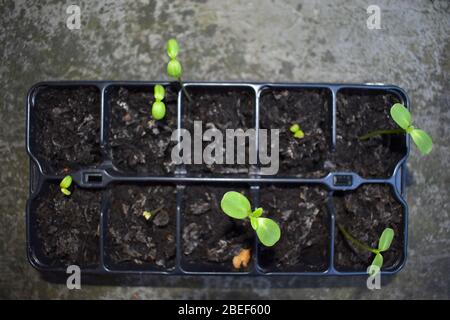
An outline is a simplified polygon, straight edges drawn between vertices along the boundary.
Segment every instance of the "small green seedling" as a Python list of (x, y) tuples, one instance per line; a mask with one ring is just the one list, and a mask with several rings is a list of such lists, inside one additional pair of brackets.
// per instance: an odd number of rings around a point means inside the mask
[(383, 257), (381, 253), (382, 252), (386, 251), (390, 248), (392, 241), (394, 237), (394, 233), (393, 229), (389, 228), (384, 229), (379, 239), (378, 244), (378, 248), (373, 248), (363, 243), (355, 238), (338, 223), (338, 228), (344, 236), (349, 241), (356, 246), (364, 250), (372, 252), (375, 256), (369, 269), (369, 275), (375, 275), (382, 268), (383, 262)]
[(225, 193), (221, 201), (221, 207), (225, 214), (236, 219), (242, 219), (249, 218), (253, 229), (255, 230), (258, 237), (262, 244), (268, 247), (272, 246), (280, 240), (281, 232), (277, 223), (271, 219), (261, 217), (263, 210), (262, 208), (258, 208), (252, 212), (250, 202), (245, 196), (238, 192), (231, 191), (226, 193)]
[(148, 220), (153, 216), (164, 208), (165, 207), (161, 206), (154, 210), (150, 211), (145, 210), (142, 215), (143, 215), (143, 217), (147, 220)]
[(174, 39), (169, 39), (167, 42), (167, 53), (170, 59), (170, 60), (167, 66), (167, 73), (170, 77), (174, 78), (179, 82), (182, 89), (188, 100), (191, 101), (191, 99), (189, 95), (184, 87), (182, 82), (181, 77), (183, 73), (183, 69), (181, 63), (177, 60), (177, 56), (179, 51), (179, 47), (178, 42)]
[(152, 213), (149, 211), (145, 211), (144, 210), (143, 215), (146, 220), (148, 220), (152, 217)]
[(62, 193), (67, 196), (71, 195), (71, 191), (68, 189), (71, 187), (73, 180), (71, 176), (69, 175), (68, 175), (64, 177), (60, 183), (60, 188)]
[(431, 152), (433, 144), (430, 136), (424, 131), (420, 129), (415, 128), (412, 123), (412, 118), (411, 114), (403, 104), (397, 103), (391, 107), (390, 112), (392, 118), (397, 124), (400, 128), (396, 129), (378, 130), (373, 131), (360, 137), (359, 136), (359, 140), (366, 140), (373, 137), (380, 135), (387, 134), (394, 134), (405, 133), (410, 135), (421, 153), (425, 155)]
[(152, 117), (156, 120), (160, 120), (164, 118), (166, 111), (166, 107), (163, 101), (165, 95), (165, 91), (163, 86), (158, 84), (154, 86), (154, 94), (155, 100), (152, 106)]
[(300, 124), (293, 124), (290, 128), (291, 133), (293, 133), (293, 136), (298, 139), (304, 138), (304, 133), (301, 129), (299, 125)]

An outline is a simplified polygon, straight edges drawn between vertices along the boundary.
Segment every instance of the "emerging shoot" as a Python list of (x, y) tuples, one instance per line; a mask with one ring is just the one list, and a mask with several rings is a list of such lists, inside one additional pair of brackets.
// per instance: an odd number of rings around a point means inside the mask
[(390, 112), (392, 118), (400, 128), (396, 129), (376, 130), (359, 137), (359, 140), (366, 140), (373, 137), (385, 134), (397, 134), (404, 133), (409, 134), (421, 153), (425, 155), (431, 152), (433, 144), (430, 136), (424, 131), (420, 129), (415, 128), (412, 123), (412, 118), (411, 114), (404, 105), (397, 103), (391, 107)]
[(164, 118), (166, 112), (166, 108), (165, 103), (161, 101), (164, 99), (165, 93), (164, 87), (160, 85), (155, 85), (154, 89), (154, 93), (155, 101), (152, 106), (152, 117), (156, 120), (160, 120)]
[(71, 195), (71, 191), (68, 189), (71, 187), (73, 179), (72, 178), (70, 175), (68, 175), (64, 177), (60, 183), (60, 188), (62, 193), (67, 196)]
[(164, 208), (165, 207), (161, 206), (154, 210), (150, 211), (145, 210), (142, 215), (143, 215), (143, 217), (147, 220), (148, 220), (153, 216)]
[(299, 125), (300, 124), (293, 124), (290, 128), (291, 133), (292, 133), (295, 138), (300, 139), (304, 137), (304, 133), (301, 129)]
[(262, 244), (268, 247), (273, 246), (280, 239), (281, 233), (280, 229), (277, 223), (271, 219), (267, 218), (262, 218), (263, 208), (258, 208), (252, 212), (249, 200), (239, 192), (231, 191), (226, 193), (225, 193), (221, 201), (221, 207), (225, 214), (236, 219), (244, 219), (249, 218), (253, 229), (255, 230), (258, 237)]
[(377, 248), (373, 248), (363, 243), (355, 238), (339, 224), (337, 224), (338, 228), (343, 235), (348, 240), (354, 245), (362, 249), (373, 253), (375, 256), (369, 269), (369, 274), (373, 275), (377, 273), (381, 270), (383, 263), (383, 257), (380, 253), (386, 251), (390, 248), (390, 246), (394, 237), (394, 233), (393, 229), (389, 228), (384, 229), (379, 239)]
[(179, 82), (182, 89), (188, 100), (191, 101), (191, 98), (184, 87), (182, 82), (181, 77), (183, 73), (183, 69), (181, 63), (176, 59), (179, 51), (179, 46), (176, 40), (174, 39), (169, 39), (167, 42), (167, 53), (170, 59), (170, 60), (167, 66), (167, 74), (171, 77), (175, 79)]
[(144, 210), (143, 215), (146, 220), (149, 220), (151, 218), (152, 214), (150, 211), (145, 211)]

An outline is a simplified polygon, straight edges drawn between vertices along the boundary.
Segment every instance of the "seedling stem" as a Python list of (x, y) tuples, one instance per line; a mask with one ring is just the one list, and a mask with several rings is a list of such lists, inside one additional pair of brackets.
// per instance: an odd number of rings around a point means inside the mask
[(344, 229), (342, 225), (338, 224), (337, 225), (338, 227), (344, 236), (346, 238), (356, 246), (364, 250), (369, 251), (375, 254), (379, 253), (379, 251), (373, 248), (368, 246), (355, 238), (348, 232)]
[(405, 133), (405, 130), (401, 129), (387, 129), (385, 130), (376, 130), (364, 135), (359, 137), (359, 140), (364, 141), (362, 140), (367, 140), (370, 138), (381, 135), (394, 134), (398, 134)]

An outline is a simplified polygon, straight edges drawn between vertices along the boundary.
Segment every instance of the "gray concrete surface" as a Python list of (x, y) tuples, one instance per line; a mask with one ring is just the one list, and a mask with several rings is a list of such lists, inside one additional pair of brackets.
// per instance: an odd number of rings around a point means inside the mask
[[(348, 298), (365, 299), (450, 298), (450, 217), (449, 213), (450, 167), (449, 129), (450, 113), (450, 2), (421, 0), (388, 1), (376, 0), (339, 1), (249, 0), (207, 1), (180, 0), (172, 1), (23, 1), (0, 0), (0, 39), (1, 57), (0, 74), (1, 102), (0, 124), (1, 183), (0, 206), (0, 298), (288, 298)], [(406, 89), (412, 98), (415, 121), (434, 137), (434, 150), (429, 157), (421, 157), (415, 149), (408, 162), (413, 182), (406, 197), (410, 207), (410, 234), (409, 259), (404, 270), (377, 292), (366, 290), (362, 279), (258, 279), (225, 277), (152, 279), (145, 287), (123, 287), (107, 285), (85, 286), (79, 291), (68, 291), (65, 286), (44, 281), (25, 259), (25, 226), (24, 215), (28, 184), (28, 158), (24, 149), (25, 116), (24, 102), (27, 89), (34, 83), (41, 80), (72, 79), (154, 80), (166, 79), (164, 43), (171, 35), (178, 39), (182, 48), (180, 57), (185, 67), (185, 78), (191, 80), (241, 80), (319, 82), (377, 82), (394, 83)], [(81, 6), (81, 30), (72, 31), (65, 27), (66, 7), (73, 3)], [(371, 3), (381, 7), (381, 30), (369, 30), (366, 26), (366, 9)]]

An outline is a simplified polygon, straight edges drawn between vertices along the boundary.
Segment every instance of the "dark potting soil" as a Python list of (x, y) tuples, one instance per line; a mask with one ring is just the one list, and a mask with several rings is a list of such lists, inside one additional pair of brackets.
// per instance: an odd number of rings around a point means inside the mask
[[(192, 142), (194, 137), (194, 121), (202, 121), (203, 132), (209, 129), (218, 129), (223, 135), (225, 148), (225, 137), (226, 129), (241, 129), (245, 131), (250, 128), (254, 128), (255, 95), (252, 89), (235, 87), (234, 88), (210, 87), (188, 87), (187, 90), (191, 98), (191, 102), (184, 97), (184, 108), (183, 127), (187, 129), (191, 134)], [(202, 164), (195, 164), (193, 159), (194, 151), (193, 146), (191, 151), (192, 157), (192, 164), (186, 166), (188, 174), (193, 174), (201, 176), (215, 174), (215, 175), (238, 174), (244, 175), (249, 173), (248, 149), (250, 145), (246, 137), (245, 152), (246, 157), (245, 164), (237, 164), (236, 152), (238, 147), (235, 144), (234, 157), (234, 164), (226, 164), (225, 155), (223, 158), (223, 164), (205, 164), (202, 159)], [(202, 146), (202, 152), (212, 142), (208, 141), (203, 141)]]
[(272, 247), (260, 246), (259, 264), (267, 271), (300, 272), (318, 272), (327, 270), (329, 262), (329, 216), (327, 206), (328, 193), (326, 189), (321, 187), (308, 186), (290, 187), (286, 186), (282, 187), (269, 186), (261, 188), (259, 206), (264, 209), (264, 215), (278, 222), (281, 229), (281, 239)]
[[(174, 267), (176, 254), (176, 187), (168, 185), (152, 185), (148, 186), (118, 185), (112, 188), (111, 196), (112, 198), (108, 226), (108, 251), (114, 265), (127, 267), (131, 264), (135, 266), (141, 264), (143, 268), (170, 269)], [(153, 214), (147, 221), (143, 215), (144, 211), (149, 211)]]
[[(234, 191), (241, 192), (251, 200), (249, 189), (243, 189), (239, 187), (233, 189), (207, 185), (203, 186), (192, 185), (186, 187), (184, 194), (183, 200), (182, 245), (183, 255), (186, 265), (183, 269), (198, 271), (236, 271), (232, 264), (233, 257), (239, 254), (242, 249), (251, 249), (253, 257), (254, 237), (254, 232), (250, 225), (248, 219), (243, 220), (233, 219), (227, 216), (220, 208), (220, 203), (223, 196), (227, 191)], [(189, 265), (196, 265), (192, 269)], [(246, 269), (240, 269), (240, 271), (246, 271)]]
[(153, 86), (145, 86), (133, 87), (115, 87), (108, 96), (108, 102), (111, 112), (111, 120), (109, 138), (113, 165), (124, 174), (159, 175), (166, 175), (174, 172), (175, 166), (171, 159), (172, 148), (177, 143), (171, 141), (172, 132), (177, 129), (177, 101), (178, 91), (171, 86), (165, 86), (166, 93), (163, 101), (166, 106), (166, 116), (161, 120), (154, 120), (151, 115), (151, 109), (154, 101)]
[[(393, 268), (397, 266), (403, 256), (403, 230), (404, 216), (401, 204), (394, 197), (390, 186), (373, 184), (371, 185), (364, 185), (354, 191), (346, 192), (336, 192), (333, 198), (336, 215), (336, 222), (342, 225), (353, 237), (374, 248), (378, 247), (378, 240), (384, 229), (388, 227), (394, 229), (394, 238), (389, 250), (382, 253), (384, 260), (383, 269)], [(338, 270), (345, 271), (365, 271), (372, 262), (374, 255), (370, 252), (362, 250), (349, 243), (339, 230), (336, 227), (335, 250), (335, 265)]]
[(51, 265), (58, 266), (65, 266), (75, 264), (81, 267), (98, 265), (99, 261), (99, 245), (101, 192), (78, 188), (74, 185), (71, 196), (64, 195), (57, 184), (48, 184), (48, 192), (45, 192), (37, 198), (36, 209), (36, 223), (37, 233), (42, 251), (45, 257), (51, 261)]
[[(274, 89), (270, 88), (263, 91), (261, 95), (260, 110), (260, 129), (280, 129), (279, 144), (279, 168), (278, 175), (285, 176), (321, 177), (330, 171), (326, 161), (330, 149), (331, 139), (331, 111), (332, 99), (331, 92), (326, 89), (294, 89), (286, 88)], [(304, 138), (298, 139), (289, 131), (292, 124), (299, 124), (304, 133)]]
[(34, 139), (32, 147), (37, 157), (44, 161), (44, 172), (51, 174), (59, 174), (88, 166), (96, 166), (101, 162), (100, 137), (100, 92), (96, 87), (84, 86), (85, 87), (62, 88), (48, 87), (42, 89), (37, 93), (32, 111), (32, 117), (36, 120), (31, 129), (31, 135)]
[(366, 178), (386, 178), (392, 175), (396, 165), (406, 154), (406, 147), (404, 134), (394, 135), (384, 135), (361, 141), (357, 138), (363, 135), (375, 130), (399, 128), (390, 117), (390, 109), (394, 103), (401, 102), (395, 94), (389, 94), (384, 91), (370, 90), (345, 89), (338, 92), (337, 96), (336, 133), (336, 152), (333, 156), (333, 171), (353, 171)]

